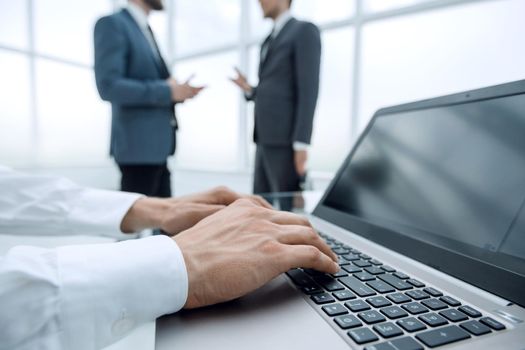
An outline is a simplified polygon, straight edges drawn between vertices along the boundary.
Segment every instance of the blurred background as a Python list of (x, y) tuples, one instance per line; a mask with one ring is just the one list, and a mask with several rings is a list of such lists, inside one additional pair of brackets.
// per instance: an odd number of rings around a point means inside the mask
[[(525, 78), (525, 0), (294, 0), (292, 11), (296, 17), (314, 22), (321, 28), (323, 45), (321, 83), (309, 168), (316, 189), (324, 189), (358, 136), (377, 108)], [(114, 163), (109, 157), (110, 105), (100, 100), (94, 83), (93, 62), (93, 29), (96, 19), (126, 5), (126, 0), (98, 0), (82, 1), (60, 0), (0, 0), (0, 164), (30, 171), (65, 175), (85, 185), (114, 189), (118, 187), (119, 175)], [(165, 57), (169, 60), (174, 76), (182, 82), (195, 72), (195, 83), (208, 85), (207, 89), (195, 99), (177, 107), (180, 125), (176, 158), (171, 159), (175, 194), (179, 195), (221, 184), (246, 192), (251, 190), (254, 149), (252, 142), (253, 110), (228, 78), (234, 76), (233, 67), (237, 66), (247, 73), (252, 84), (256, 83), (260, 43), (271, 30), (271, 21), (264, 20), (257, 0), (165, 0), (166, 11), (151, 16), (151, 23)]]

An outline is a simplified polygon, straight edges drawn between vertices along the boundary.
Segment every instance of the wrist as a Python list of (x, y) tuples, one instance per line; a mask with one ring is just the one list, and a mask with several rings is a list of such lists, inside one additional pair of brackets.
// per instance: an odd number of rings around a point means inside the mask
[(132, 233), (147, 229), (152, 229), (161, 227), (162, 222), (166, 212), (168, 211), (171, 206), (169, 202), (163, 199), (144, 197), (136, 201), (129, 210), (122, 221), (121, 226), (121, 231), (125, 233)]

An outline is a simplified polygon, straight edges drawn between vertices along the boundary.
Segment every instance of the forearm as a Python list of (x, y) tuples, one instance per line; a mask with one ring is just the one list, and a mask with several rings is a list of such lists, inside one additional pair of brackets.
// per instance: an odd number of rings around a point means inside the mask
[(12, 249), (0, 262), (0, 338), (3, 346), (14, 349), (23, 342), (29, 348), (98, 349), (117, 341), (138, 325), (151, 321), (164, 314), (176, 312), (185, 304), (187, 298), (188, 280), (184, 259), (177, 245), (170, 237), (157, 236), (138, 240), (107, 244), (72, 246), (50, 249), (22, 247)]
[(123, 106), (141, 106), (168, 107), (173, 104), (171, 89), (166, 81), (160, 80), (156, 80), (144, 81), (117, 76), (111, 77), (99, 77), (97, 79), (97, 84), (100, 95), (103, 100)]
[(7, 234), (30, 235), (105, 235), (119, 238), (121, 222), (126, 214), (141, 195), (121, 192), (101, 190), (82, 187), (64, 178), (45, 176), (38, 176), (25, 174), (6, 168), (0, 168), (0, 221), (0, 231)]
[(131, 233), (150, 228), (159, 228), (162, 226), (163, 220), (166, 216), (166, 213), (170, 210), (171, 206), (166, 200), (162, 199), (145, 197), (136, 201), (124, 217), (121, 224), (121, 231), (125, 233)]

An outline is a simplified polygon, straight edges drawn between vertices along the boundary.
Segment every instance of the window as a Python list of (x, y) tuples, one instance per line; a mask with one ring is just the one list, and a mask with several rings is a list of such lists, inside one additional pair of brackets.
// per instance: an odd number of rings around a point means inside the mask
[(215, 48), (230, 44), (234, 45), (239, 41), (240, 17), (240, 0), (176, 0), (174, 9), (175, 17), (174, 21), (175, 31), (174, 39), (175, 51), (177, 56), (182, 56), (201, 51)]
[(235, 169), (238, 163), (237, 152), (239, 141), (239, 93), (237, 87), (228, 79), (228, 75), (238, 63), (238, 56), (235, 51), (182, 62), (175, 66), (174, 75), (182, 82), (195, 73), (193, 82), (197, 85), (207, 85), (206, 89), (193, 100), (177, 105), (177, 116), (180, 128), (178, 132), (176, 162), (182, 166), (191, 168), (218, 169)]
[(525, 22), (522, 17), (525, 12), (525, 2), (518, 0), (506, 0), (502, 1), (482, 2), (447, 9), (370, 23), (364, 27), (363, 38), (363, 47), (360, 122), (359, 128), (363, 128), (374, 112), (381, 107), (502, 83), (525, 78), (525, 47), (519, 43), (525, 34)]
[(96, 20), (100, 17), (111, 13), (112, 9), (110, 1), (106, 0), (74, 1), (66, 0), (34, 0), (34, 31), (36, 51), (41, 54), (68, 60), (87, 65), (91, 65), (93, 61), (93, 29)]
[(27, 50), (29, 45), (28, 26), (28, 4), (27, 0), (18, 0), (16, 1), (3, 1), (0, 6), (0, 45), (3, 45), (14, 48)]
[(1, 78), (0, 89), (1, 102), (0, 117), (0, 164), (5, 164), (18, 165), (31, 157), (32, 146), (34, 141), (32, 131), (31, 109), (30, 96), (29, 58), (21, 54), (0, 51), (0, 74)]
[(319, 98), (314, 123), (310, 162), (312, 169), (320, 171), (334, 171), (341, 164), (348, 152), (351, 142), (351, 127), (350, 122), (351, 106), (353, 47), (354, 31), (351, 27), (323, 32), (322, 38), (323, 47), (322, 56), (321, 81)]
[(430, 0), (390, 0), (386, 1), (370, 0), (364, 0), (364, 7), (365, 11), (370, 12), (378, 12), (400, 8), (407, 7), (411, 5), (416, 5), (424, 2), (428, 2)]
[(89, 69), (75, 67), (39, 58), (36, 65), (36, 75), (37, 106), (39, 121), (39, 129), (40, 143), (38, 149), (38, 161), (47, 164), (95, 164), (102, 159), (106, 159), (109, 152), (109, 140), (110, 128), (109, 105), (99, 99), (95, 84), (93, 72)]

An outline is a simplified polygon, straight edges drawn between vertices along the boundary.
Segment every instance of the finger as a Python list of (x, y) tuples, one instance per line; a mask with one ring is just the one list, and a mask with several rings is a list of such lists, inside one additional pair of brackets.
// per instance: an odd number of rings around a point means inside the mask
[(312, 227), (310, 223), (305, 217), (295, 214), (287, 212), (281, 211), (274, 211), (268, 220), (276, 224), (283, 225), (299, 225), (308, 227)]
[(318, 234), (314, 229), (305, 227), (303, 226), (290, 225), (286, 226), (281, 226), (281, 229), (277, 231), (277, 239), (280, 243), (290, 245), (310, 245), (314, 246), (326, 255), (330, 257), (334, 262), (338, 262), (338, 257), (326, 243), (322, 240)]
[(315, 247), (310, 245), (284, 245), (283, 248), (284, 253), (282, 256), (284, 267), (283, 265), (284, 272), (294, 268), (307, 268), (332, 274), (339, 271), (339, 265), (335, 262), (332, 259)]
[(191, 80), (195, 77), (195, 74), (191, 74), (189, 78), (186, 80), (185, 84), (189, 84)]
[(268, 209), (274, 209), (272, 205), (262, 197), (257, 195), (244, 195), (241, 197), (245, 198), (249, 198), (261, 206)]
[(236, 72), (239, 76), (243, 76), (242, 72), (240, 70), (236, 65), (234, 68)]

